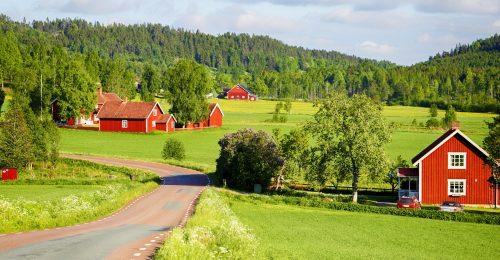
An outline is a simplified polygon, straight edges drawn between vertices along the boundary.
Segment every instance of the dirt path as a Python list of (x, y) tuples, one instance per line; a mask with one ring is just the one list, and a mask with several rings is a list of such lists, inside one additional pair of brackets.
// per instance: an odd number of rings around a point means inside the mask
[(47, 230), (10, 234), (0, 234), (0, 259), (147, 259), (162, 242), (170, 230), (186, 221), (195, 200), (209, 182), (206, 175), (193, 170), (157, 163), (118, 159), (103, 158), (91, 156), (84, 156), (68, 155), (69, 158), (82, 159), (105, 164), (131, 167), (148, 170), (155, 172), (162, 178), (162, 185), (153, 191), (139, 198), (112, 215), (96, 221), (84, 224)]

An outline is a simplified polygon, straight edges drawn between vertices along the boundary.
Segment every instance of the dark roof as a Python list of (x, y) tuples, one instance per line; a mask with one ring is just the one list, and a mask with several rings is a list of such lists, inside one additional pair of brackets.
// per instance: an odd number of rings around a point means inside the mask
[(146, 119), (151, 113), (153, 109), (157, 104), (157, 102), (130, 102), (112, 101), (108, 101), (104, 103), (102, 108), (96, 116), (100, 119)]
[(458, 131), (458, 129), (450, 129), (445, 133), (428, 146), (413, 158), (412, 161), (413, 164), (419, 160), (425, 155), (429, 152), (440, 143), (451, 135), (455, 133), (455, 131)]
[(413, 177), (418, 176), (418, 168), (398, 168), (398, 176), (401, 177)]

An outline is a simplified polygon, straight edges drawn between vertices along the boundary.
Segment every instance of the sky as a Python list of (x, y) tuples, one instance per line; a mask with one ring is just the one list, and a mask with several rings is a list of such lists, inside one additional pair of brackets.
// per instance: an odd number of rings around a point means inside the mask
[(217, 35), (227, 32), (268, 35), (290, 45), (301, 46), (305, 48), (331, 50), (359, 57), (390, 61), (402, 65), (409, 65), (426, 60), (437, 53), (454, 48), (459, 43), (466, 44), (478, 39), (489, 37), (500, 32), (500, 0), (319, 0), (207, 0), (201, 1), (185, 0), (15, 0), (0, 0), (0, 12), (17, 21), (26, 21), (62, 18), (82, 18), (90, 22), (131, 24), (140, 23), (159, 23), (164, 25)]

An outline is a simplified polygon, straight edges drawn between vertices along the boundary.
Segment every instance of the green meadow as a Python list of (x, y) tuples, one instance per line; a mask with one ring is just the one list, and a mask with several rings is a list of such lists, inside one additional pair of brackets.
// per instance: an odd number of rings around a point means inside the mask
[(500, 236), (500, 226), (424, 219), (356, 212), (337, 211), (333, 210), (285, 205), (274, 205), (228, 200), (232, 210), (243, 224), (247, 226), (257, 238), (259, 258), (266, 259), (402, 259), (406, 258), (415, 259), (498, 259), (500, 255), (496, 244)]
[[(219, 128), (188, 131), (179, 131), (171, 133), (159, 132), (145, 134), (141, 133), (116, 133), (92, 131), (61, 129), (61, 152), (70, 153), (89, 154), (116, 157), (129, 158), (152, 161), (161, 161), (161, 152), (165, 138), (176, 138), (184, 143), (186, 150), (186, 158), (184, 162), (168, 161), (172, 163), (196, 167), (208, 171), (215, 170), (215, 161), (219, 153), (218, 141), (224, 134), (232, 132), (242, 128), (251, 128), (270, 132), (274, 128), (280, 128), (283, 134), (310, 120), (316, 110), (311, 103), (301, 102), (294, 102), (287, 123), (274, 123), (268, 122), (272, 115), (276, 101), (260, 100), (256, 102), (220, 100), (214, 99), (210, 102), (219, 102), (224, 113), (223, 126)], [(430, 130), (420, 126), (428, 119), (428, 109), (417, 107), (393, 106), (385, 106), (383, 113), (387, 120), (395, 123), (392, 141), (387, 146), (387, 151), (391, 158), (395, 158), (400, 155), (409, 160), (443, 133), (445, 130)], [(458, 113), (458, 118), (461, 122), (461, 128), (472, 140), (481, 145), (484, 138), (487, 134), (487, 128), (484, 121), (491, 121), (495, 115), (483, 113)], [(440, 111), (438, 117), (443, 118), (444, 111)], [(169, 110), (164, 104), (163, 109)], [(417, 124), (412, 124), (415, 119)]]

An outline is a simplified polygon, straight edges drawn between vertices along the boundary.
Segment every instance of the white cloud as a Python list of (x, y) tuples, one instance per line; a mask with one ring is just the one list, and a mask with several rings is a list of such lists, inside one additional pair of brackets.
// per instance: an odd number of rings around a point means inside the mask
[(402, 11), (397, 12), (393, 11), (380, 11), (376, 12), (370, 11), (361, 11), (355, 10), (350, 7), (338, 7), (332, 9), (329, 13), (316, 14), (311, 14), (310, 17), (319, 17), (320, 20), (324, 22), (337, 23), (352, 24), (361, 25), (365, 27), (401, 27), (407, 25), (413, 20), (413, 15), (410, 13)]
[(498, 14), (500, 11), (500, 1), (496, 0), (415, 0), (414, 6), (416, 10), (434, 13), (434, 12), (441, 13), (457, 13), (472, 14), (476, 13), (483, 14)]
[(496, 20), (493, 24), (494, 27), (500, 27), (500, 19)]
[(255, 13), (244, 13), (239, 16), (236, 22), (236, 26), (240, 29), (246, 31), (272, 31), (277, 32), (290, 31), (297, 27), (296, 26), (297, 22), (292, 20), (285, 17), (276, 17), (262, 16)]
[(392, 46), (385, 44), (379, 44), (372, 41), (365, 41), (359, 45), (362, 50), (368, 53), (381, 54), (389, 54), (394, 52), (395, 48)]
[(455, 45), (459, 43), (460, 39), (454, 35), (453, 34), (449, 34), (438, 36), (432, 36), (428, 33), (425, 33), (421, 35), (417, 39), (419, 43), (428, 44), (432, 44), (447, 45), (447, 46), (451, 45)]

